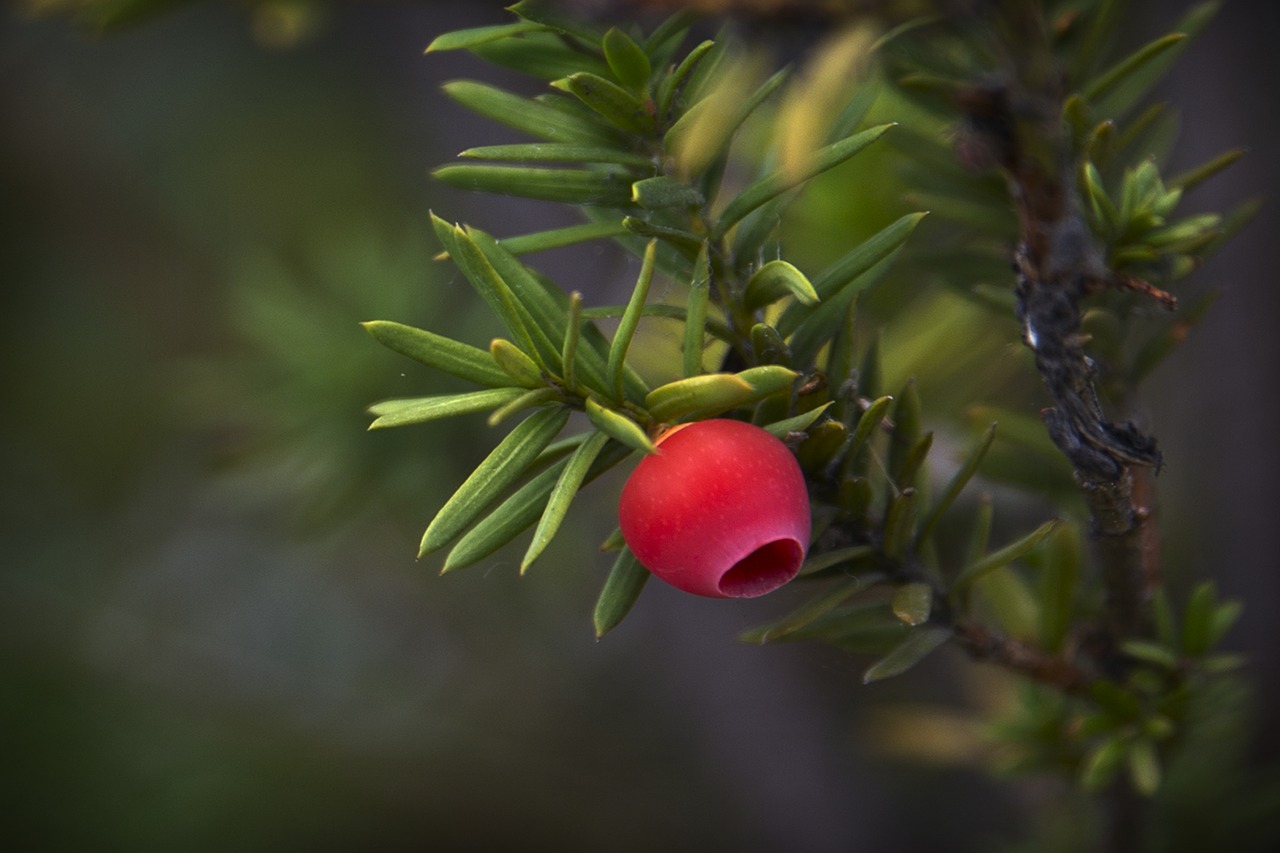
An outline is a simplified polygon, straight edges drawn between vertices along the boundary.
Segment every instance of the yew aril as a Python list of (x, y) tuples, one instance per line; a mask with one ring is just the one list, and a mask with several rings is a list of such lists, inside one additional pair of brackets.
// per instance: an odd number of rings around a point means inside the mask
[(761, 596), (792, 580), (797, 575), (809, 544), (811, 529), (809, 502), (804, 475), (790, 450), (777, 438), (757, 426), (735, 420), (718, 419), (678, 425), (657, 439), (657, 452), (641, 460), (623, 488), (618, 511), (623, 538), (638, 560), (653, 574), (681, 590), (708, 597), (741, 598)]

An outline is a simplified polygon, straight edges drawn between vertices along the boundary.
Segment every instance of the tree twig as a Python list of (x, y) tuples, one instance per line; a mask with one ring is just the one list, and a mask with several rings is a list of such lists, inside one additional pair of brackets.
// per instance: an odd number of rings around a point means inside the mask
[(1054, 686), (1066, 693), (1076, 695), (1085, 693), (1097, 677), (1077, 663), (1063, 656), (1050, 655), (1039, 649), (999, 634), (976, 622), (963, 620), (955, 623), (953, 627), (956, 642), (976, 659), (991, 662), (1045, 684)]
[(1034, 352), (1036, 366), (1054, 404), (1041, 413), (1051, 438), (1071, 463), (1092, 519), (1091, 532), (1107, 592), (1108, 627), (1112, 647), (1125, 637), (1146, 634), (1152, 570), (1144, 556), (1146, 509), (1134, 504), (1132, 467), (1160, 468), (1162, 460), (1156, 441), (1131, 422), (1115, 423), (1105, 416), (1094, 386), (1095, 365), (1084, 351), (1085, 336), (1081, 332), (1081, 302), (1089, 295), (1107, 287), (1135, 288), (1156, 298), (1162, 292), (1112, 275), (1081, 217), (1075, 200), (1073, 168), (1060, 120), (1062, 97), (1057, 91), (1022, 92), (1002, 83), (970, 87), (959, 99), (966, 116), (966, 146), (971, 161), (975, 152), (1003, 169), (1018, 216), (1020, 235), (1015, 257), (1017, 310), (1026, 343)]

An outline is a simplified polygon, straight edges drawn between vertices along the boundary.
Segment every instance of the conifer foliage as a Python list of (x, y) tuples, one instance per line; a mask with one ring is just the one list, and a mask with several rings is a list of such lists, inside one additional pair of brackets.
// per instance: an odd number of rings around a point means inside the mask
[[(1065, 773), (1087, 790), (1154, 794), (1198, 692), (1239, 661), (1213, 650), (1241, 610), (1204, 582), (1181, 607), (1168, 600), (1151, 543), (1158, 534), (1143, 502), (1163, 461), (1156, 437), (1125, 414), (1142, 381), (1204, 314), (1214, 294), (1180, 300), (1183, 280), (1251, 216), (1250, 204), (1227, 215), (1180, 213), (1184, 194), (1241, 156), (1234, 150), (1180, 175), (1164, 175), (1160, 165), (1170, 109), (1146, 102), (1153, 86), (1217, 7), (1196, 5), (1166, 34), (1123, 56), (1109, 52), (1120, 2), (977, 4), (979, 12), (900, 20), (854, 21), (842, 46), (874, 74), (810, 76), (815, 95), (807, 112), (787, 102), (795, 71), (767, 69), (727, 30), (709, 39), (707, 21), (685, 10), (649, 29), (581, 20), (550, 4), (521, 0), (510, 22), (440, 35), (427, 52), (464, 51), (543, 81), (533, 97), (467, 79), (448, 83), (444, 94), (529, 140), (471, 147), (433, 174), (454, 187), (573, 206), (581, 224), (504, 237), (437, 217), (432, 221), (443, 251), (506, 329), (485, 347), (387, 320), (365, 324), (382, 345), (477, 386), (473, 391), (376, 403), (374, 427), (402, 426), (453, 416), (480, 417), (509, 431), (437, 512), (422, 537), (419, 556), (442, 554), (445, 573), (473, 565), (523, 535), (522, 573), (533, 565), (570, 516), (577, 493), (614, 466), (635, 466), (671, 427), (718, 418), (752, 423), (786, 443), (804, 476), (811, 503), (812, 541), (795, 582), (815, 590), (807, 604), (743, 636), (748, 642), (819, 641), (868, 657), (867, 683), (900, 675), (947, 643), (1018, 673), (1028, 685), (1025, 702), (1002, 731), (1019, 767)], [(858, 322), (859, 299), (904, 263), (922, 269), (944, 254), (913, 236), (927, 212), (949, 238), (943, 280), (1001, 322), (1014, 318), (1050, 402), (1037, 425), (1020, 413), (996, 414), (959, 455), (937, 460), (931, 413), (915, 382), (884, 388), (878, 339)], [(900, 167), (917, 206), (812, 270), (788, 261), (782, 226), (809, 182), (870, 151), (882, 151)], [(1055, 446), (1075, 477), (1059, 512), (995, 542), (991, 502), (968, 500), (997, 438), (1008, 428), (1030, 455)], [(539, 251), (608, 240), (636, 257), (638, 273), (626, 304), (603, 304), (587, 283), (562, 288), (532, 266)], [(605, 544), (617, 554), (593, 615), (598, 637), (616, 628), (644, 591), (649, 574), (616, 532)], [(636, 360), (637, 334), (647, 324), (674, 324), (681, 345), (666, 376)], [(903, 120), (867, 120), (899, 107)], [(1122, 846), (1125, 820), (1118, 820), (1112, 843)], [(977, 515), (957, 515), (966, 499)]]

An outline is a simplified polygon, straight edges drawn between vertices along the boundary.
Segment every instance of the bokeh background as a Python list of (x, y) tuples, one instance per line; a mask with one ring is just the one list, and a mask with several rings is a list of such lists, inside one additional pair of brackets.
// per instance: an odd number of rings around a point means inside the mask
[[(425, 521), (494, 440), (475, 420), (366, 434), (368, 402), (445, 390), (449, 383), (376, 346), (357, 323), (392, 318), (483, 343), (494, 330), (453, 271), (435, 261), (427, 211), (508, 234), (528, 232), (567, 215), (548, 206), (471, 197), (431, 183), (427, 171), (495, 132), (440, 95), (439, 83), (458, 76), (511, 80), (458, 54), (422, 56), (424, 45), (443, 30), (507, 20), (498, 3), (336, 4), (304, 17), (291, 5), (194, 4), (101, 36), (61, 4), (28, 0), (0, 11), (0, 781), (8, 849), (187, 849), (988, 850), (1033, 830), (1056, 792), (1036, 782), (1005, 787), (970, 763), (981, 741), (965, 711), (999, 706), (1009, 687), (984, 669), (947, 656), (903, 680), (862, 688), (862, 661), (819, 646), (744, 647), (735, 634), (782, 611), (789, 601), (703, 602), (652, 585), (626, 624), (597, 644), (588, 617), (609, 561), (594, 549), (609, 529), (617, 477), (594, 485), (567, 530), (527, 578), (516, 577), (517, 552), (446, 578), (412, 558)], [(1220, 744), (1242, 768), (1186, 831), (1275, 825), (1280, 667), (1280, 484), (1277, 458), (1280, 318), (1274, 198), (1247, 231), (1196, 276), (1227, 291), (1208, 320), (1150, 382), (1145, 401), (1169, 463), (1158, 483), (1169, 564), (1179, 590), (1207, 570), (1247, 608), (1228, 645), (1251, 656), (1252, 704)], [(1162, 86), (1185, 114), (1174, 170), (1243, 144), (1253, 153), (1196, 195), (1196, 207), (1221, 210), (1277, 187), (1277, 4), (1231, 1)], [(635, 269), (609, 252), (547, 257), (545, 268), (568, 286), (600, 294), (625, 288)], [(891, 721), (931, 707), (936, 744), (894, 744)], [(1135, 37), (1154, 35), (1174, 17), (1166, 3), (1144, 2), (1131, 18)], [(922, 328), (889, 352), (927, 352), (933, 345)], [(922, 327), (948, 315), (946, 302), (922, 306)], [(813, 204), (838, 204), (843, 187), (831, 186)]]

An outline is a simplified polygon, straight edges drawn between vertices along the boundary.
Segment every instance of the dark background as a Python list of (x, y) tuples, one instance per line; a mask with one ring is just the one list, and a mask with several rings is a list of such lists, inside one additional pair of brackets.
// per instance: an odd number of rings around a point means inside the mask
[[(434, 262), (427, 212), (517, 234), (564, 215), (537, 205), (468, 197), (431, 183), (426, 172), (494, 131), (438, 94), (444, 79), (493, 74), (461, 55), (421, 55), (431, 37), (458, 26), (507, 20), (496, 3), (338, 5), (311, 31), (291, 33), (287, 6), (273, 18), (232, 5), (196, 6), (99, 38), (67, 18), (8, 6), (0, 19), (0, 758), (6, 834), (26, 849), (631, 849), (842, 850), (981, 849), (1029, 830), (1055, 793), (1037, 783), (1005, 787), (967, 764), (975, 728), (967, 716), (932, 717), (931, 731), (961, 754), (939, 763), (888, 754), (890, 722), (943, 701), (960, 711), (1001, 706), (1007, 683), (948, 656), (897, 682), (861, 687), (862, 661), (816, 646), (746, 647), (732, 638), (783, 605), (698, 601), (653, 584), (625, 625), (597, 645), (588, 618), (608, 561), (593, 549), (610, 528), (615, 479), (598, 485), (548, 555), (522, 580), (513, 552), (446, 579), (412, 557), (429, 514), (493, 442), (476, 421), (366, 434), (363, 406), (382, 397), (432, 393), (441, 382), (376, 346), (356, 323), (394, 318), (481, 343), (493, 332), (452, 272)], [(1145, 399), (1169, 466), (1158, 482), (1167, 556), (1179, 590), (1206, 572), (1247, 608), (1228, 645), (1251, 656), (1256, 710), (1240, 731), (1250, 770), (1274, 777), (1280, 667), (1277, 405), (1280, 306), (1274, 200), (1240, 237), (1196, 275), (1227, 290), (1210, 317), (1148, 384)], [(1230, 1), (1162, 86), (1185, 116), (1172, 171), (1243, 144), (1251, 155), (1195, 195), (1196, 209), (1223, 209), (1276, 188), (1277, 4)], [(611, 256), (550, 259), (550, 272), (575, 287), (625, 288), (628, 271)], [(1174, 18), (1166, 4), (1147, 2), (1130, 23), (1138, 37), (1155, 35)]]

